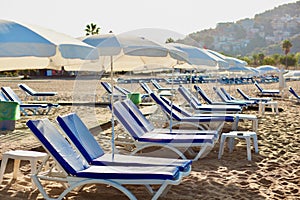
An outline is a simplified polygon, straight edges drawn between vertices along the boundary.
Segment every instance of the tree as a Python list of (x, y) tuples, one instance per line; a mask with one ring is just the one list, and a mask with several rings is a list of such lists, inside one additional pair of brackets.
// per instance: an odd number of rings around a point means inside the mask
[(90, 35), (94, 35), (99, 34), (100, 30), (100, 27), (97, 27), (97, 25), (93, 23), (86, 25), (86, 30), (85, 28), (86, 36)]
[(282, 44), (282, 48), (285, 54), (286, 60), (285, 65), (286, 63), (286, 70), (288, 67), (288, 59), (287, 54), (289, 53), (292, 46), (292, 43), (288, 40), (284, 40)]
[(174, 43), (175, 42), (173, 38), (171, 38), (171, 37), (167, 39), (165, 43)]
[(258, 60), (260, 65), (264, 64), (263, 63), (263, 59), (264, 61), (265, 55), (263, 53), (259, 53), (258, 56)]

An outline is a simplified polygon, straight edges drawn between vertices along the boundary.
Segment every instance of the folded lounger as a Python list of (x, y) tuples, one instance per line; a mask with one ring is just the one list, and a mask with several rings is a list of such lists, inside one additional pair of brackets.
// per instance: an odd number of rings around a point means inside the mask
[[(194, 85), (194, 88), (199, 95), (209, 104), (214, 105), (233, 105), (235, 104), (225, 102), (221, 101), (223, 102), (216, 102), (211, 100), (205, 92), (200, 86)], [(242, 108), (246, 107), (246, 104), (240, 104), (239, 106), (243, 107)]]
[[(20, 105), (20, 109), (23, 114), (24, 112), (24, 115), (28, 115), (28, 110), (32, 110), (33, 114), (34, 115), (38, 113), (43, 114), (48, 114), (53, 107), (56, 108), (60, 107), (59, 106), (58, 104), (50, 104), (52, 103), (44, 104), (27, 104), (22, 102), (21, 100), (10, 87), (1, 87), (2, 92), (5, 94), (10, 101), (18, 102)], [(39, 111), (41, 110), (42, 112)]]
[(189, 152), (194, 152), (192, 148), (196, 147), (198, 152), (194, 156), (193, 160), (197, 160), (201, 157), (206, 155), (213, 147), (215, 143), (216, 139), (216, 134), (209, 135), (187, 134), (171, 134), (159, 133), (151, 131), (150, 132), (146, 131), (140, 125), (124, 105), (122, 105), (121, 101), (117, 101), (119, 102), (114, 103), (114, 107), (113, 112), (117, 119), (131, 136), (134, 141), (135, 146), (138, 147), (131, 153), (134, 154), (139, 152), (143, 149), (151, 147), (161, 147), (169, 149), (178, 154), (181, 158), (186, 159), (186, 156), (182, 152), (188, 151)]
[(289, 87), (289, 91), (295, 98), (296, 96), (297, 101), (300, 102), (300, 97), (292, 87)]
[(185, 110), (173, 103), (173, 104), (167, 99), (163, 97), (161, 97), (161, 101), (162, 100), (167, 104), (173, 108), (174, 112), (182, 113), (185, 117), (211, 117), (211, 118), (215, 117), (223, 119), (227, 122), (231, 122), (231, 118), (232, 118), (236, 119), (235, 123), (233, 123), (233, 130), (237, 130), (238, 126), (238, 122), (241, 120), (248, 120), (252, 121), (252, 127), (253, 131), (257, 131), (258, 127), (258, 120), (256, 116), (255, 115), (243, 114), (235, 114), (217, 113), (208, 113), (210, 114), (204, 113), (194, 114), (194, 115)]
[(266, 90), (261, 87), (257, 82), (256, 80), (254, 83), (254, 84), (258, 89), (259, 90), (259, 94), (263, 96), (264, 95), (268, 95), (272, 96), (279, 95), (280, 93), (280, 91), (278, 90), (273, 89), (275, 90)]
[(159, 158), (153, 157), (131, 156), (127, 155), (115, 154), (112, 161), (112, 154), (104, 152), (92, 134), (78, 116), (76, 113), (72, 113), (64, 116), (58, 116), (57, 120), (60, 126), (70, 140), (86, 160), (89, 163), (93, 165), (116, 165), (139, 166), (145, 166), (149, 165), (166, 166), (166, 165), (175, 166), (179, 167), (180, 171), (183, 171), (189, 173), (191, 169), (191, 161), (189, 160)]
[(29, 85), (23, 84), (18, 84), (19, 87), (24, 91), (26, 95), (25, 99), (26, 101), (27, 97), (31, 96), (35, 98), (36, 99), (38, 99), (38, 97), (43, 97), (45, 100), (45, 97), (48, 97), (57, 95), (57, 92), (37, 92), (28, 86)]
[[(39, 168), (37, 173), (32, 175), (33, 180), (45, 199), (53, 199), (48, 196), (41, 183), (41, 180), (64, 182), (66, 189), (59, 195), (57, 199), (61, 199), (76, 187), (82, 187), (87, 184), (106, 184), (119, 190), (123, 193), (130, 199), (136, 199), (136, 197), (127, 189), (122, 185), (144, 185), (153, 195), (152, 199), (157, 199), (170, 185), (176, 185), (180, 183), (183, 175), (179, 170), (178, 167), (170, 166), (118, 166), (112, 165), (100, 166), (88, 164), (84, 158), (74, 150), (70, 144), (53, 125), (48, 119), (41, 120), (28, 120), (27, 125), (36, 137), (41, 143), (49, 155), (47, 159), (51, 156), (54, 160), (57, 166), (49, 170), (59, 169), (62, 170), (58, 173), (53, 171), (48, 172), (42, 171), (43, 167)], [(150, 185), (160, 185), (159, 189), (154, 193)], [(48, 161), (44, 160), (43, 165)]]
[(262, 97), (251, 97), (248, 95), (243, 91), (239, 88), (237, 88), (237, 90), (242, 97), (246, 100), (251, 100), (259, 102), (261, 101), (262, 102), (267, 102), (272, 101), (272, 98), (264, 97), (266, 98)]
[(226, 113), (237, 113), (242, 111), (242, 110), (241, 106), (237, 105), (213, 105), (201, 104), (197, 97), (194, 96), (189, 90), (182, 86), (179, 86), (178, 90), (179, 92), (190, 106), (196, 111), (198, 111), (201, 113), (209, 113), (213, 112), (213, 113), (217, 112)]

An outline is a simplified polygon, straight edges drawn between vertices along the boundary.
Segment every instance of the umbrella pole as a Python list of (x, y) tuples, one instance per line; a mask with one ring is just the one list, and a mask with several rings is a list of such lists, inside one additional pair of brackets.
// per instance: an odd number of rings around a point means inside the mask
[(171, 91), (171, 114), (170, 121), (170, 125), (169, 130), (170, 128), (170, 133), (172, 133), (173, 119), (172, 121), (173, 113), (173, 94), (174, 80), (173, 81), (174, 77), (174, 66), (172, 66), (172, 76)]
[(115, 140), (114, 123), (114, 106), (113, 95), (114, 91), (113, 93), (114, 88), (113, 75), (113, 56), (111, 56), (111, 75), (110, 73), (111, 79), (111, 89), (112, 93), (110, 99), (112, 114), (111, 120), (112, 132), (111, 144), (112, 146), (112, 161), (114, 161), (115, 147)]

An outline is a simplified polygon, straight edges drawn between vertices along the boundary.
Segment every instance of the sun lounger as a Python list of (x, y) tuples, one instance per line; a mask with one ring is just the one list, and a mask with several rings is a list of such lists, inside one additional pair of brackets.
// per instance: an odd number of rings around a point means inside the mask
[(9, 101), (9, 100), (1, 90), (0, 93), (0, 101)]
[(135, 120), (138, 125), (146, 132), (170, 134), (185, 134), (204, 135), (213, 135), (217, 136), (214, 138), (218, 139), (218, 132), (215, 130), (202, 130), (182, 129), (174, 129), (170, 130), (169, 128), (155, 128), (153, 124), (145, 117), (136, 105), (129, 100), (125, 100), (120, 103), (124, 106), (124, 107), (131, 115)]
[(234, 114), (216, 113), (204, 114), (202, 113), (198, 114), (194, 114), (194, 115), (185, 110), (173, 103), (173, 104), (167, 99), (163, 97), (160, 98), (167, 104), (173, 107), (174, 113), (175, 114), (176, 110), (178, 113), (182, 113), (186, 118), (191, 117), (195, 117), (193, 118), (200, 117), (209, 117), (214, 118), (212, 117), (220, 118), (227, 122), (232, 122), (231, 119), (231, 118), (236, 119), (235, 123), (233, 123), (233, 130), (236, 130), (238, 126), (238, 122), (241, 120), (248, 120), (252, 121), (252, 127), (253, 131), (257, 131), (258, 125), (258, 120), (256, 116), (255, 115), (241, 114)]
[(149, 165), (156, 166), (164, 166), (169, 165), (178, 167), (181, 171), (190, 173), (189, 172), (191, 168), (191, 161), (187, 160), (169, 159), (151, 157), (133, 156), (117, 154), (114, 155), (114, 159), (112, 161), (112, 154), (104, 152), (92, 134), (78, 116), (77, 114), (73, 113), (63, 116), (58, 116), (57, 120), (59, 124), (69, 139), (74, 145), (85, 159), (89, 163), (93, 165), (113, 165), (142, 166), (140, 167)]
[(155, 88), (157, 93), (158, 94), (162, 96), (172, 96), (173, 92), (177, 89), (173, 88), (166, 88), (161, 86), (157, 81), (158, 80), (151, 79), (151, 82)]
[[(117, 85), (115, 85), (114, 88), (121, 93), (127, 96), (128, 95), (132, 93), (134, 92), (128, 90), (128, 89), (121, 87)], [(150, 96), (149, 95), (149, 94), (140, 94), (142, 100)]]
[(158, 80), (151, 79), (151, 82), (158, 91), (170, 91), (174, 90), (173, 91), (177, 89), (174, 88), (166, 88), (161, 86), (157, 81)]
[(20, 104), (20, 110), (24, 115), (28, 115), (28, 110), (31, 110), (33, 114), (34, 115), (38, 113), (41, 114), (48, 114), (52, 108), (57, 108), (60, 106), (57, 104), (50, 104), (52, 103), (44, 104), (27, 104), (22, 102), (21, 100), (10, 87), (1, 87), (2, 92), (3, 92), (10, 101), (12, 101), (16, 102)]
[(247, 105), (248, 106), (257, 105), (257, 101), (253, 100), (245, 100), (237, 99), (230, 94), (224, 89), (226, 88), (220, 87), (219, 89), (224, 95), (227, 99), (228, 101), (239, 102), (246, 103)]
[[(78, 187), (80, 188), (88, 184), (105, 184), (113, 187), (120, 191), (130, 199), (137, 199), (124, 185), (144, 185), (153, 196), (152, 199), (156, 199), (164, 193), (166, 189), (172, 185), (180, 184), (183, 174), (179, 171), (178, 167), (170, 166), (118, 166), (111, 165), (101, 166), (92, 165), (88, 164), (84, 158), (74, 150), (70, 144), (53, 125), (47, 118), (42, 120), (28, 120), (27, 125), (36, 137), (41, 143), (49, 155), (47, 158), (51, 157), (54, 159), (56, 166), (51, 168), (49, 172), (45, 171), (43, 167), (39, 168), (37, 173), (32, 175), (32, 179), (45, 199), (54, 199), (49, 197), (42, 185), (40, 180), (63, 182), (66, 189), (55, 199), (61, 199), (74, 189)], [(150, 185), (160, 185), (159, 189), (155, 193)], [(45, 159), (42, 166), (48, 161)], [(55, 169), (59, 169), (59, 171), (54, 171)]]
[[(224, 101), (220, 102), (216, 102), (210, 99), (206, 93), (205, 92), (200, 86), (194, 85), (194, 88), (198, 93), (208, 104), (215, 105), (232, 105), (232, 103), (222, 102)], [(242, 106), (240, 107), (246, 107), (244, 106), (246, 105)]]
[(213, 87), (213, 89), (221, 100), (222, 101), (230, 105), (238, 105), (242, 107), (247, 107), (248, 105), (247, 103), (240, 101), (231, 100), (227, 99), (227, 98), (219, 88), (215, 87)]
[[(144, 82), (140, 82), (140, 85), (148, 95), (153, 92), (151, 88)], [(157, 94), (161, 96), (165, 96), (170, 97), (173, 95), (169, 92), (158, 92)]]
[(278, 95), (280, 94), (280, 90), (274, 90), (276, 89), (272, 90), (267, 90), (263, 89), (255, 80), (254, 85), (258, 88), (259, 92), (259, 95), (264, 96), (264, 95), (269, 96), (273, 96)]
[(183, 97), (186, 101), (188, 105), (189, 105), (196, 111), (202, 113), (209, 113), (213, 112), (213, 113), (217, 112), (226, 113), (237, 113), (242, 111), (242, 109), (240, 106), (236, 105), (213, 105), (201, 104), (201, 103), (196, 96), (189, 91), (189, 90), (182, 86), (179, 86), (178, 90), (179, 92)]
[(112, 88), (110, 84), (110, 83), (102, 81), (101, 84), (103, 86), (107, 93), (106, 94), (108, 95), (102, 96), (103, 101), (107, 101), (109, 102), (113, 92), (113, 99), (114, 101), (124, 99), (128, 98), (126, 97), (128, 96), (117, 91), (116, 93), (116, 91), (112, 92)]
[(211, 116), (194, 116), (192, 115), (187, 111), (181, 108), (175, 104), (171, 102), (165, 98), (164, 97), (160, 97), (153, 93), (149, 94), (155, 102), (160, 106), (162, 110), (166, 115), (168, 119), (172, 119), (172, 123), (174, 126), (177, 125), (181, 125), (188, 124), (194, 126), (198, 128), (206, 129), (210, 129), (210, 125), (217, 123), (218, 125), (216, 129), (218, 131), (222, 128), (224, 123), (227, 122), (233, 122), (232, 129), (236, 131), (239, 119), (234, 117), (235, 116), (215, 116), (217, 117)]
[(251, 100), (259, 102), (261, 101), (262, 102), (267, 102), (272, 101), (272, 98), (262, 97), (251, 97), (248, 95), (243, 91), (239, 88), (237, 88), (237, 90), (242, 97), (246, 100)]
[(144, 130), (132, 115), (127, 108), (122, 105), (121, 101), (117, 101), (119, 102), (114, 103), (114, 114), (119, 122), (130, 135), (133, 139), (137, 148), (131, 153), (134, 154), (144, 149), (151, 147), (162, 147), (168, 149), (172, 151), (182, 158), (186, 160), (186, 156), (182, 152), (194, 152), (193, 148), (197, 147), (196, 148), (198, 152), (193, 155), (194, 156), (193, 160), (197, 160), (201, 157), (205, 156), (209, 152), (210, 152), (214, 145), (216, 140), (216, 133), (212, 134), (205, 135), (183, 134), (169, 134), (152, 132), (148, 132)]
[(300, 102), (300, 97), (292, 87), (289, 87), (289, 91), (295, 98), (296, 96), (297, 101)]
[(35, 98), (36, 100), (40, 97), (43, 97), (44, 100), (46, 97), (54, 96), (58, 94), (55, 92), (37, 92), (25, 84), (18, 84), (19, 87), (24, 91), (26, 95), (25, 100), (30, 96)]

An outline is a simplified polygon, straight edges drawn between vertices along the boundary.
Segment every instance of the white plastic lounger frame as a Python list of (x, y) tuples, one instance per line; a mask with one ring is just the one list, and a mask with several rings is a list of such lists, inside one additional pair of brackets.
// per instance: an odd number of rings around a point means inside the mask
[[(41, 120), (30, 120), (26, 123), (48, 153), (53, 158), (57, 165), (61, 170), (60, 176), (52, 172), (48, 173), (42, 171), (42, 164), (39, 168), (37, 174), (32, 175), (33, 180), (45, 199), (54, 200), (50, 198), (44, 189), (41, 180), (64, 182), (67, 187), (56, 199), (61, 199), (76, 187), (82, 187), (87, 184), (106, 184), (114, 187), (123, 193), (130, 199), (136, 199), (136, 197), (127, 189), (122, 185), (144, 185), (149, 192), (153, 194), (152, 199), (156, 199), (160, 196), (165, 193), (168, 188), (172, 185), (176, 185), (181, 182), (182, 176), (177, 167), (164, 166), (156, 167), (149, 166), (145, 167), (111, 166), (99, 166), (89, 165), (72, 147), (68, 142), (51, 123), (48, 119)], [(159, 189), (155, 192), (152, 189), (150, 185), (160, 185)], [(46, 160), (42, 163), (45, 164)]]

